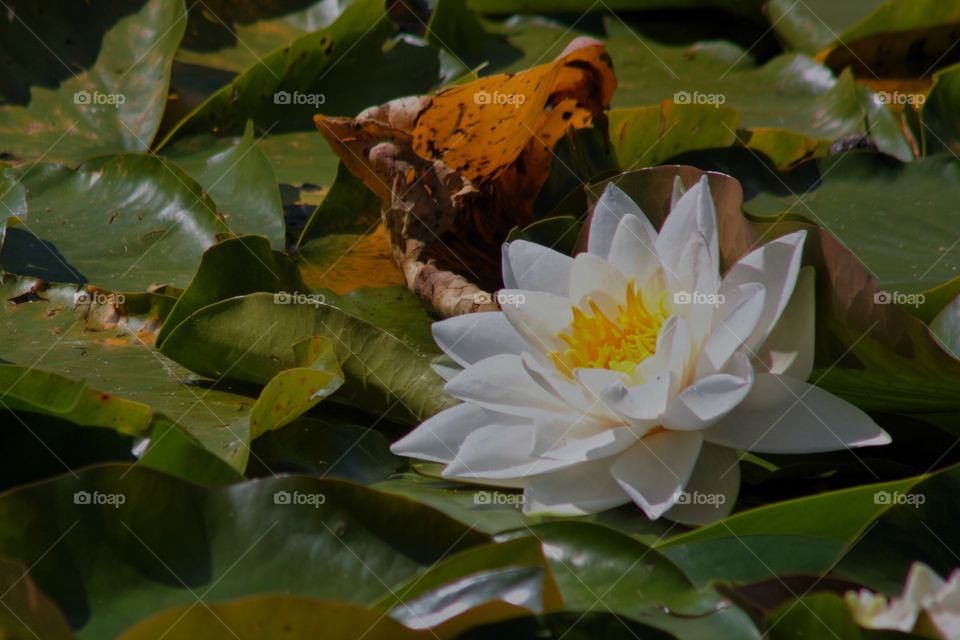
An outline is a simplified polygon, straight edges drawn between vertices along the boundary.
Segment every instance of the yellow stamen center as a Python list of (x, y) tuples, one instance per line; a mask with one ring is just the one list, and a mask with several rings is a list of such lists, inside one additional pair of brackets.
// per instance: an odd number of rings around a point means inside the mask
[(618, 305), (613, 318), (608, 318), (595, 302), (588, 299), (589, 309), (585, 311), (573, 306), (573, 320), (568, 333), (563, 331), (556, 335), (569, 347), (562, 351), (556, 351), (549, 354), (556, 367), (570, 379), (575, 368), (603, 368), (629, 373), (641, 362), (655, 353), (658, 333), (669, 314), (667, 307), (667, 293), (663, 293), (654, 309), (649, 309), (632, 279), (628, 284), (624, 304)]

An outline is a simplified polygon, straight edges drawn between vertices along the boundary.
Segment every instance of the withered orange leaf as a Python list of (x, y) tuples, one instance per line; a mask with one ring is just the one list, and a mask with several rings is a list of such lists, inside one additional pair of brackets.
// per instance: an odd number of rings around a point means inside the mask
[(379, 197), (394, 259), (408, 287), (442, 316), (497, 308), (488, 292), (500, 286), (500, 246), (511, 228), (532, 223), (534, 200), (549, 175), (553, 145), (570, 130), (598, 124), (605, 131), (605, 111), (617, 86), (612, 64), (602, 44), (590, 38), (576, 38), (556, 60), (518, 73), (490, 76), (428, 96), (403, 98), (370, 108), (353, 118), (315, 116), (317, 127), (346, 167)]

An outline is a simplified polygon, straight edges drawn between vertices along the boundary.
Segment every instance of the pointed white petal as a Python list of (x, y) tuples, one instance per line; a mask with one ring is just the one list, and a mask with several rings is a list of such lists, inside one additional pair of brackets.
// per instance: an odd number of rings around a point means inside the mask
[(750, 352), (755, 352), (765, 340), (780, 317), (791, 297), (799, 272), (806, 230), (801, 230), (778, 238), (753, 251), (738, 261), (727, 273), (720, 288), (720, 293), (725, 294), (744, 284), (756, 281), (765, 287), (766, 292), (764, 312), (752, 334), (745, 343), (745, 348)]
[(783, 313), (770, 334), (757, 353), (758, 370), (780, 375), (785, 375), (802, 380), (807, 380), (811, 375), (814, 363), (815, 325), (815, 270), (811, 267), (803, 267), (800, 272), (793, 294)]
[(463, 403), (434, 415), (391, 446), (391, 451), (399, 455), (437, 462), (450, 463), (454, 458), (457, 451), (467, 437), (473, 432), (484, 427), (495, 420), (509, 424), (521, 424), (520, 419), (493, 413), (471, 404)]
[(494, 355), (505, 354), (519, 354), (525, 349), (531, 349), (508, 321), (502, 312), (481, 312), (456, 316), (434, 323), (431, 328), (434, 339), (438, 346), (457, 363), (464, 367)]
[(527, 353), (520, 358), (526, 372), (538, 385), (562, 402), (570, 406), (570, 413), (579, 412), (600, 418), (609, 415), (608, 411), (593, 397), (587, 393), (581, 385), (571, 381), (562, 375), (551, 365), (543, 366)]
[(674, 432), (666, 430), (645, 437), (637, 444), (621, 454), (611, 468), (611, 474), (624, 491), (641, 507), (649, 518), (657, 519), (675, 504), (680, 490), (687, 484), (701, 449), (702, 438), (699, 432)]
[(547, 514), (569, 516), (584, 515), (598, 512), (628, 503), (630, 499), (609, 474), (609, 460), (600, 460), (580, 464), (555, 473), (544, 474), (530, 479), (525, 488), (524, 495), (524, 513), (530, 515), (540, 515)]
[(454, 478), (462, 477), (475, 479), (492, 478), (514, 478), (519, 474), (511, 472), (513, 468), (533, 462), (534, 430), (533, 422), (529, 420), (519, 424), (490, 424), (471, 432), (460, 446), (454, 459), (443, 471), (443, 477)]
[(573, 261), (570, 257), (545, 246), (522, 240), (518, 240), (505, 245), (504, 256), (508, 262), (514, 284), (506, 285), (510, 288), (547, 292), (562, 296), (567, 295), (569, 276)]
[(634, 201), (618, 187), (611, 182), (606, 186), (604, 191), (594, 208), (588, 236), (588, 252), (605, 259), (609, 258), (611, 248), (614, 236), (622, 218), (628, 215), (632, 215), (646, 220), (646, 216)]
[(608, 260), (628, 279), (632, 278), (642, 286), (660, 265), (656, 249), (657, 232), (646, 217), (640, 218), (634, 215), (626, 215), (620, 221), (612, 240)]
[(682, 180), (679, 175), (675, 177), (672, 187), (670, 209), (673, 210), (683, 195), (685, 191)]
[(623, 274), (606, 260), (590, 253), (580, 253), (574, 260), (570, 274), (568, 299), (579, 304), (583, 304), (586, 298), (600, 292), (617, 301), (623, 301), (626, 291), (627, 281)]
[(692, 358), (692, 346), (689, 328), (685, 318), (681, 316), (671, 316), (663, 325), (658, 336), (656, 352), (650, 357), (638, 364), (634, 374), (644, 380), (652, 380), (667, 371), (670, 376), (670, 388), (668, 396), (672, 398), (678, 394), (685, 383)]
[(705, 175), (700, 181), (681, 196), (664, 223), (657, 241), (657, 253), (669, 272), (681, 273), (685, 258), (685, 247), (696, 235), (703, 238), (708, 259), (701, 267), (705, 270), (709, 270), (715, 274), (719, 274), (719, 255), (716, 213), (709, 187), (708, 179)]
[(536, 383), (524, 369), (520, 356), (503, 354), (491, 357), (474, 364), (456, 376), (446, 384), (445, 391), (453, 396), (491, 410), (511, 415), (533, 418), (545, 412), (564, 413), (570, 409), (567, 405)]
[(714, 326), (699, 355), (696, 371), (698, 377), (711, 374), (723, 369), (731, 357), (752, 334), (764, 310), (765, 288), (757, 283), (748, 283), (741, 286), (725, 295), (714, 316)]
[(712, 523), (729, 515), (735, 506), (740, 486), (740, 470), (737, 452), (732, 449), (704, 442), (693, 472), (684, 489), (679, 502), (664, 514), (664, 517), (683, 524), (700, 526)]
[(568, 330), (573, 319), (572, 306), (566, 298), (549, 293), (517, 290), (501, 290), (502, 294), (523, 302), (503, 306), (503, 313), (515, 330), (533, 350), (542, 354), (566, 349), (565, 343), (557, 337), (558, 332)]
[(890, 437), (865, 413), (851, 404), (815, 386), (794, 378), (757, 372), (751, 391), (742, 403), (725, 418), (704, 432), (706, 441), (729, 447), (765, 453), (812, 453), (856, 447), (884, 445), (890, 443)]
[(707, 376), (684, 389), (670, 404), (662, 418), (662, 424), (669, 429), (684, 431), (705, 429), (733, 411), (749, 394), (754, 379), (753, 369), (747, 357), (743, 353), (738, 353), (731, 359), (729, 368), (724, 372)]

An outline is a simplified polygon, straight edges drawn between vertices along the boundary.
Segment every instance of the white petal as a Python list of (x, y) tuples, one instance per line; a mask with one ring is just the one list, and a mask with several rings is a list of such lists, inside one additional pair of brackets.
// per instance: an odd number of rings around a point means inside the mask
[(434, 323), (431, 328), (434, 339), (438, 346), (457, 363), (464, 367), (494, 355), (505, 354), (518, 354), (530, 348), (509, 322), (502, 312), (480, 312), (456, 316)]
[(689, 480), (701, 448), (702, 438), (699, 432), (674, 432), (666, 430), (645, 437), (636, 445), (621, 454), (611, 468), (611, 474), (624, 491), (641, 507), (649, 518), (656, 519), (673, 506), (681, 490)]
[(752, 352), (756, 351), (765, 340), (780, 317), (791, 297), (799, 272), (803, 245), (806, 234), (805, 229), (778, 238), (753, 251), (738, 261), (727, 273), (720, 288), (720, 293), (725, 295), (743, 284), (757, 281), (766, 288), (765, 309), (754, 331), (745, 343), (745, 348)]
[(605, 259), (609, 258), (614, 236), (622, 218), (627, 215), (632, 215), (646, 220), (646, 216), (633, 200), (617, 186), (611, 182), (606, 186), (604, 191), (594, 208), (588, 235), (588, 252)]
[(482, 427), (470, 433), (460, 447), (455, 458), (444, 470), (442, 476), (452, 478), (513, 478), (520, 474), (512, 472), (512, 468), (528, 464), (533, 461), (534, 429), (532, 421), (526, 421), (520, 424), (493, 424)]
[(471, 404), (462, 403), (432, 416), (391, 446), (391, 450), (394, 454), (437, 462), (449, 463), (453, 460), (459, 447), (471, 433), (487, 425), (495, 418), (508, 422), (519, 423), (519, 419), (498, 415)]
[(794, 378), (757, 372), (751, 391), (742, 403), (725, 418), (704, 432), (706, 441), (734, 448), (766, 453), (813, 453), (854, 447), (884, 445), (890, 443), (890, 437), (865, 413), (851, 404), (815, 386)]
[(693, 472), (682, 493), (680, 502), (665, 513), (664, 517), (683, 524), (699, 526), (709, 524), (725, 517), (733, 510), (738, 496), (740, 485), (740, 468), (736, 450), (707, 443), (703, 443), (702, 449)]
[(960, 296), (953, 299), (954, 300), (944, 307), (930, 323), (930, 330), (945, 350), (956, 358), (960, 359)]
[(669, 429), (685, 431), (704, 429), (721, 419), (735, 409), (748, 395), (753, 384), (753, 369), (747, 357), (741, 353), (737, 353), (731, 360), (730, 366), (726, 372), (710, 375), (685, 388), (670, 404), (662, 418), (662, 424)]
[(562, 296), (567, 294), (570, 271), (573, 261), (569, 256), (539, 244), (522, 240), (517, 240), (504, 246), (504, 256), (508, 262), (514, 284), (506, 285), (510, 288), (547, 292)]
[(609, 474), (609, 460), (600, 460), (580, 464), (555, 473), (544, 474), (530, 479), (525, 488), (524, 495), (524, 513), (530, 515), (548, 514), (569, 516), (584, 515), (601, 511), (629, 503), (630, 499)]
[(673, 210), (683, 195), (685, 191), (682, 180), (679, 175), (675, 177), (672, 187), (670, 209)]
[(669, 396), (674, 397), (685, 383), (692, 354), (692, 348), (690, 332), (686, 320), (681, 316), (671, 316), (663, 325), (658, 336), (656, 351), (652, 356), (638, 364), (634, 374), (645, 380), (652, 380), (664, 372), (668, 372), (671, 378)]
[[(694, 233), (680, 251), (677, 264), (670, 266), (664, 263), (664, 272), (672, 296), (674, 312), (681, 314), (687, 319), (694, 339), (698, 342), (709, 333), (713, 323), (713, 317), (717, 307), (717, 295), (720, 282), (719, 272), (712, 267), (706, 239), (698, 233)], [(688, 296), (687, 300), (683, 301), (683, 296)]]
[(913, 562), (905, 582), (905, 587), (901, 597), (906, 601), (917, 606), (921, 606), (930, 598), (934, 597), (947, 583), (928, 566), (920, 562)]
[(749, 338), (756, 326), (764, 309), (765, 288), (757, 283), (747, 283), (725, 295), (714, 317), (714, 326), (699, 355), (696, 370), (698, 378), (722, 370), (730, 358), (743, 344)]
[(708, 179), (705, 175), (700, 181), (681, 196), (665, 221), (659, 235), (656, 246), (658, 255), (669, 272), (680, 273), (683, 267), (685, 258), (685, 248), (692, 239), (698, 236), (703, 238), (709, 259), (701, 266), (715, 274), (719, 274), (719, 255), (716, 213), (710, 192)]
[(614, 371), (599, 369), (577, 369), (575, 373), (576, 378), (606, 407), (619, 416), (630, 420), (635, 427), (648, 427), (658, 420), (666, 408), (669, 395), (671, 378), (667, 370), (640, 384), (624, 384), (630, 376)]
[(539, 386), (528, 374), (524, 368), (520, 356), (504, 354), (491, 357), (474, 364), (456, 376), (446, 384), (445, 391), (453, 396), (491, 410), (511, 415), (533, 418), (544, 412), (564, 413), (569, 410), (568, 406), (546, 390)]
[(502, 290), (501, 293), (523, 302), (504, 306), (503, 313), (511, 325), (533, 350), (543, 354), (567, 349), (566, 344), (557, 337), (558, 332), (568, 331), (573, 319), (572, 306), (566, 298), (549, 293), (517, 290)]
[(800, 272), (793, 294), (783, 313), (770, 334), (757, 353), (757, 359), (759, 370), (804, 380), (810, 377), (814, 364), (815, 324), (815, 270), (811, 267), (803, 267)]
[(522, 363), (527, 374), (542, 388), (564, 403), (570, 406), (572, 414), (574, 409), (579, 412), (601, 418), (610, 414), (597, 400), (586, 393), (583, 386), (569, 380), (557, 372), (553, 366), (543, 367), (528, 354), (524, 354), (521, 358)]
[(628, 279), (632, 278), (642, 286), (660, 265), (659, 259), (656, 252), (656, 244), (657, 232), (646, 217), (641, 218), (634, 215), (626, 215), (621, 220), (615, 232), (609, 252), (609, 262), (619, 269)]
[(621, 301), (625, 299), (627, 280), (622, 273), (607, 261), (590, 253), (580, 253), (574, 260), (570, 275), (568, 299), (576, 303), (583, 304), (586, 298), (600, 292), (604, 293), (614, 300)]

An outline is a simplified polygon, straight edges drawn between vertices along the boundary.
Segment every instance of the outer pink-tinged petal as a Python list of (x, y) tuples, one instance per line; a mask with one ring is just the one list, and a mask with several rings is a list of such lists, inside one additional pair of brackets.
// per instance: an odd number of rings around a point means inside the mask
[(537, 384), (524, 369), (520, 356), (503, 354), (491, 357), (474, 364), (457, 375), (446, 384), (445, 391), (453, 396), (484, 408), (510, 415), (534, 418), (543, 413), (564, 413), (570, 410), (568, 405)]
[(656, 244), (657, 232), (646, 217), (638, 217), (634, 215), (626, 215), (620, 221), (613, 238), (609, 254), (609, 261), (629, 279), (633, 279), (642, 286), (660, 265), (659, 258), (656, 252)]
[(714, 373), (723, 369), (733, 354), (739, 350), (755, 329), (764, 310), (765, 288), (758, 283), (748, 283), (741, 286), (725, 295), (714, 316), (714, 327), (702, 348), (697, 363), (696, 372), (699, 377)]
[(662, 424), (669, 429), (684, 431), (705, 429), (733, 411), (748, 396), (754, 381), (753, 368), (747, 357), (740, 352), (731, 359), (730, 367), (724, 372), (710, 375), (685, 388), (671, 403), (662, 417)]
[(802, 250), (806, 232), (802, 230), (778, 238), (753, 251), (738, 261), (727, 273), (720, 288), (720, 293), (725, 294), (747, 283), (758, 282), (766, 288), (765, 306), (764, 311), (753, 332), (746, 342), (744, 347), (751, 352), (755, 352), (765, 340), (779, 319), (790, 299), (799, 273)]
[(621, 454), (611, 468), (611, 475), (633, 501), (641, 507), (649, 518), (657, 519), (675, 504), (680, 491), (688, 482), (700, 453), (702, 438), (699, 432), (674, 432), (666, 430), (645, 437), (637, 444)]
[(507, 284), (505, 279), (505, 286), (511, 288), (552, 293), (556, 295), (565, 296), (567, 292), (570, 272), (573, 262), (572, 258), (542, 245), (522, 240), (518, 240), (504, 245), (503, 254), (511, 275), (511, 283)]
[(570, 516), (591, 514), (628, 503), (630, 498), (610, 475), (609, 470), (610, 460), (604, 460), (582, 463), (555, 473), (550, 473), (530, 478), (525, 487), (524, 496), (524, 513), (531, 515), (548, 514)]
[(735, 410), (703, 433), (707, 441), (724, 446), (763, 453), (812, 453), (856, 447), (884, 445), (891, 441), (889, 436), (865, 413), (853, 405), (807, 382), (786, 376), (758, 373), (749, 394)]
[(737, 451), (704, 442), (694, 470), (685, 487), (677, 504), (665, 513), (664, 517), (683, 524), (699, 526), (709, 524), (725, 517), (730, 514), (734, 507), (738, 496), (741, 478)]
[(502, 312), (515, 330), (533, 350), (543, 354), (566, 349), (565, 343), (556, 336), (559, 332), (568, 330), (573, 320), (572, 306), (566, 298), (549, 293), (517, 290), (502, 290), (501, 293), (523, 302), (513, 305), (505, 305)]
[(609, 258), (613, 240), (621, 219), (628, 215), (646, 219), (645, 215), (633, 200), (613, 183), (609, 183), (594, 208), (588, 235), (588, 252), (605, 259)]
[(502, 312), (483, 312), (456, 316), (432, 324), (432, 334), (437, 345), (457, 363), (464, 367), (494, 355), (505, 354), (518, 354), (525, 350), (532, 350), (508, 321)]
[(470, 434), (495, 422), (505, 425), (516, 425), (524, 423), (523, 419), (491, 412), (474, 405), (463, 403), (434, 415), (391, 446), (391, 451), (396, 454), (436, 462), (448, 463), (453, 460), (459, 448)]
[(814, 363), (815, 325), (815, 273), (813, 267), (803, 267), (800, 272), (792, 297), (776, 325), (757, 353), (758, 370), (780, 375), (785, 375), (802, 380), (807, 380), (811, 375)]

